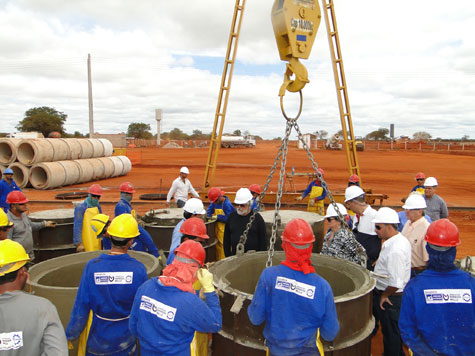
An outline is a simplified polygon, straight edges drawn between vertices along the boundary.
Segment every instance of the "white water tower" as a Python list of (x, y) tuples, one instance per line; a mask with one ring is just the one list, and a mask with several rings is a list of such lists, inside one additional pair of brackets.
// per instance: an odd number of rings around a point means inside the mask
[(157, 145), (160, 146), (161, 142), (160, 138), (161, 128), (162, 111), (161, 109), (157, 109), (156, 108), (155, 113), (157, 124)]

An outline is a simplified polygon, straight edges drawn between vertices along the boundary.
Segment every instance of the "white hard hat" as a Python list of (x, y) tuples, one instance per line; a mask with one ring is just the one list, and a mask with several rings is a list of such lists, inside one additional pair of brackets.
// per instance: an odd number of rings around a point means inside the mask
[(181, 167), (180, 172), (181, 173), (190, 174), (190, 173), (187, 167), (185, 166), (183, 167)]
[(373, 223), (394, 224), (398, 224), (399, 222), (399, 218), (398, 213), (394, 210), (388, 207), (381, 207), (377, 212), (373, 220), (372, 221)]
[(424, 187), (425, 186), (431, 187), (438, 186), (438, 183), (435, 177), (430, 177), (426, 178), (426, 179), (424, 183)]
[(252, 194), (248, 188), (240, 188), (237, 192), (235, 196), (234, 203), (237, 204), (244, 204), (249, 202), (253, 198)]
[[(325, 218), (332, 217), (337, 217), (338, 215), (333, 205), (334, 204), (330, 204), (327, 209), (326, 213)], [(343, 215), (347, 215), (347, 211), (343, 204), (340, 203), (336, 203), (341, 214)]]
[(185, 202), (185, 204), (183, 208), (186, 212), (193, 214), (200, 214), (202, 215), (206, 213), (204, 206), (201, 200), (197, 198), (191, 198)]
[(358, 186), (353, 185), (345, 189), (345, 203), (355, 198), (365, 194), (363, 190)]
[(412, 194), (406, 199), (405, 204), (401, 208), (409, 210), (414, 209), (423, 209), (427, 208), (427, 205), (425, 200), (423, 196), (419, 194)]

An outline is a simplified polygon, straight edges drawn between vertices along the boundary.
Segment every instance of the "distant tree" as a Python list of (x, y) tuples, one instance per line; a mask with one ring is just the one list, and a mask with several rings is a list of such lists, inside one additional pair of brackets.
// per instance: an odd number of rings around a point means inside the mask
[(58, 112), (56, 109), (49, 107), (43, 107), (38, 107), (32, 108), (25, 112), (25, 117), (16, 127), (19, 131), (24, 132), (34, 131), (43, 133), (44, 137), (48, 137), (48, 134), (53, 131), (57, 131), (63, 134), (65, 133), (64, 128), (64, 124), (68, 116), (62, 112)]
[(271, 140), (276, 140), (280, 141), (283, 139), (280, 137), (276, 137)]
[(318, 139), (324, 139), (328, 136), (328, 132), (324, 130), (319, 130), (315, 132), (315, 136), (316, 135)]
[(241, 130), (237, 129), (239, 130), (235, 130), (233, 133), (234, 136), (241, 136)]
[(414, 140), (425, 141), (430, 140), (432, 136), (428, 133), (423, 131), (420, 131), (413, 134), (413, 138)]
[(249, 136), (251, 135), (250, 131), (246, 130), (243, 132), (243, 136), (246, 136), (244, 137)]
[(264, 140), (263, 139), (262, 137), (258, 135), (255, 135), (253, 136), (256, 141), (260, 140)]
[(149, 124), (141, 123), (132, 123), (128, 125), (127, 136), (129, 137), (133, 137), (139, 139), (150, 139), (154, 136), (150, 133), (151, 128)]
[(367, 134), (365, 138), (369, 140), (385, 140), (389, 139), (388, 135), (389, 133), (389, 129), (385, 128), (380, 128), (377, 130), (373, 131), (368, 134)]
[(72, 137), (77, 138), (83, 138), (89, 136), (87, 135), (83, 134), (80, 132), (79, 131), (75, 131), (72, 136)]
[(188, 135), (178, 128), (175, 128), (169, 132), (168, 137), (169, 139), (178, 140), (188, 139), (189, 138)]
[(469, 139), (469, 135), (466, 134), (462, 136), (461, 140), (464, 141), (468, 141)]

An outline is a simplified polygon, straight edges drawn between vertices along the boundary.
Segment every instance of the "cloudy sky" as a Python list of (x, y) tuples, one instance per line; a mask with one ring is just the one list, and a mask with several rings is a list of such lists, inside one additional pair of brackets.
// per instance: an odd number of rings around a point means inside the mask
[[(155, 108), (163, 109), (162, 131), (168, 131), (176, 127), (190, 134), (195, 128), (207, 133), (212, 129), (235, 0), (69, 0), (0, 0), (0, 132), (13, 132), (27, 109), (39, 106), (50, 106), (67, 114), (66, 132), (88, 132), (87, 54), (91, 53), (94, 103), (95, 131), (102, 133), (124, 133), (131, 122), (149, 123), (156, 134)], [(471, 0), (446, 1), (438, 0), (334, 0), (355, 134), (362, 135), (394, 123), (397, 135), (410, 135), (421, 130), (429, 132), (433, 137), (459, 138), (466, 134), (475, 139), (475, 3)], [(283, 137), (285, 122), (281, 115), (278, 94), (286, 64), (280, 61), (270, 20), (271, 0), (247, 0), (224, 131), (246, 130), (266, 138)], [(309, 72), (310, 83), (303, 89), (304, 109), (299, 122), (304, 133), (324, 129), (331, 134), (341, 129), (325, 26), (322, 20), (310, 59), (304, 62)], [(286, 110), (291, 113), (296, 111), (297, 95), (290, 93), (285, 96)]]

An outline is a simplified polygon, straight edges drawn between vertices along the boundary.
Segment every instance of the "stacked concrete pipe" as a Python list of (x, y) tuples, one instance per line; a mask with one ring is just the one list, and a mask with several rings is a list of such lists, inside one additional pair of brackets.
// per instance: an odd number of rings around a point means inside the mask
[(0, 165), (7, 166), (12, 163), (15, 162), (17, 153), (17, 148), (19, 144), (22, 140), (21, 139), (9, 138), (4, 138), (0, 139)]
[(130, 160), (125, 156), (114, 156), (112, 157), (107, 157), (75, 160), (71, 161), (43, 162), (36, 164), (30, 169), (30, 181), (33, 187), (37, 189), (47, 189), (74, 184), (120, 176), (128, 174), (132, 167)]
[(9, 167), (13, 170), (13, 179), (15, 182), (19, 187), (19, 188), (23, 188), (31, 186), (31, 185), (29, 181), (30, 173), (30, 167), (28, 167), (18, 162), (14, 162), (16, 163), (12, 163)]

